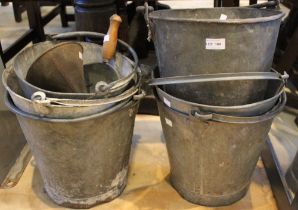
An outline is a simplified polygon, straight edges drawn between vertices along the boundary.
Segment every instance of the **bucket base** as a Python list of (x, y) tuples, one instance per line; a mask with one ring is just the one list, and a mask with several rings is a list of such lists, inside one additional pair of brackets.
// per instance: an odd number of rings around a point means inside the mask
[(111, 190), (105, 191), (99, 191), (98, 195), (92, 197), (80, 198), (72, 198), (66, 197), (52, 188), (52, 187), (48, 186), (46, 182), (45, 183), (44, 187), (46, 192), (51, 199), (57, 204), (64, 207), (71, 208), (79, 208), (81, 209), (86, 208), (84, 209), (90, 208), (98, 204), (103, 203), (109, 202), (117, 197), (122, 193), (125, 188), (127, 184), (128, 173), (128, 167), (125, 167), (116, 177), (112, 182), (110, 187), (108, 188)]
[(230, 205), (238, 201), (245, 196), (248, 190), (249, 186), (249, 184), (240, 190), (232, 194), (224, 195), (217, 195), (219, 196), (213, 195), (203, 195), (198, 193), (190, 192), (190, 190), (188, 190), (180, 186), (171, 179), (171, 183), (172, 185), (180, 195), (181, 196), (186, 200), (192, 203), (196, 204), (210, 207), (214, 207), (225, 206)]
[(68, 198), (63, 196), (58, 193), (53, 191), (53, 190), (46, 186), (44, 187), (45, 191), (50, 198), (57, 204), (64, 207), (70, 208), (87, 209), (99, 204), (104, 203), (111, 201), (119, 196), (123, 192), (125, 188), (127, 183), (127, 178), (124, 183), (119, 187), (116, 187), (111, 190), (99, 195), (93, 197), (87, 198), (77, 198), (79, 199), (72, 198)]

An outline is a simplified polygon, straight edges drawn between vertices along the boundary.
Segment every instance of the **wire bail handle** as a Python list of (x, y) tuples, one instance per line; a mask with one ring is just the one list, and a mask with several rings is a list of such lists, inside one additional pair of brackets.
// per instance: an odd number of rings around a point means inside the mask
[(137, 12), (139, 12), (143, 13), (147, 28), (148, 28), (148, 34), (147, 38), (148, 42), (150, 42), (152, 38), (152, 33), (150, 27), (149, 17), (149, 13), (153, 11), (154, 9), (153, 7), (148, 4), (147, 0), (144, 2), (144, 6), (139, 6), (136, 8)]

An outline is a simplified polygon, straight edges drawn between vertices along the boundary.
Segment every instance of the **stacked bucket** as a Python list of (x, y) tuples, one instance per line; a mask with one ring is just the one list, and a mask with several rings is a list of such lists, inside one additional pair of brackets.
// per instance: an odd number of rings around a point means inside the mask
[(96, 204), (109, 201), (120, 195), (126, 186), (129, 157), (135, 118), (142, 93), (140, 89), (140, 72), (138, 68), (138, 58), (132, 48), (119, 39), (118, 44), (127, 49), (134, 61), (117, 51), (115, 56), (107, 62), (103, 63), (103, 47), (97, 44), (77, 41), (67, 41), (63, 39), (72, 39), (78, 37), (104, 38), (103, 34), (88, 32), (74, 32), (53, 36), (53, 40), (37, 44), (27, 48), (17, 55), (11, 68), (6, 69), (2, 79), (7, 91), (6, 96), (6, 103), (10, 110), (16, 114), (34, 157), (44, 183), (45, 190), (51, 199), (60, 205), (78, 208), (87, 208)]
[(155, 91), (162, 125), (169, 157), (171, 169), (170, 179), (172, 184), (182, 197), (191, 202), (202, 205), (213, 206), (228, 205), (242, 198), (248, 190), (251, 177), (264, 145), (274, 117), (281, 111), (285, 104), (286, 100), (283, 89), (287, 75), (282, 75), (271, 69), (282, 13), (274, 10), (246, 8), (216, 8), (212, 9), (166, 10), (155, 11), (149, 14), (149, 22), (158, 60), (159, 69), (155, 72), (151, 84), (155, 86)]

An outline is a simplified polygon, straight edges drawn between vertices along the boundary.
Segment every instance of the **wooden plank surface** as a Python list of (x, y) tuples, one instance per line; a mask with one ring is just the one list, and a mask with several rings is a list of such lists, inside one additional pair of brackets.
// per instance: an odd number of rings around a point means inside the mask
[[(261, 161), (259, 161), (253, 176), (251, 185), (248, 193), (242, 200), (230, 206), (219, 208), (209, 208), (196, 205), (190, 203), (181, 198), (168, 181), (169, 171), (169, 164), (165, 144), (163, 138), (159, 117), (142, 115), (137, 116), (133, 141), (128, 182), (128, 184), (123, 194), (118, 198), (108, 203), (97, 206), (91, 209), (98, 210), (178, 210), (213, 210), (217, 209), (222, 210), (277, 210), (277, 208)], [(16, 187), (10, 189), (0, 190), (0, 210), (60, 210), (65, 209), (54, 204), (47, 196), (43, 190), (41, 177), (32, 160), (26, 169), (20, 181)]]

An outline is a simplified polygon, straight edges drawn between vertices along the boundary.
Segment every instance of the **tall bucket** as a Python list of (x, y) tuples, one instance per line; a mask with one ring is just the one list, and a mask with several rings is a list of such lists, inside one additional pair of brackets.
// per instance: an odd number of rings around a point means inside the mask
[(244, 196), (248, 189), (251, 177), (271, 126), (273, 118), (281, 111), (285, 104), (286, 98), (284, 93), (280, 98), (279, 102), (268, 112), (262, 115), (253, 117), (236, 117), (217, 114), (213, 114), (212, 119), (208, 120), (200, 114), (198, 110), (194, 110), (189, 113), (176, 112), (159, 101), (158, 106), (160, 117), (165, 138), (171, 167), (170, 179), (172, 184), (179, 194), (187, 200), (193, 203), (209, 206), (217, 206), (228, 205), (238, 200)]
[(119, 196), (126, 186), (127, 180), (128, 165), (135, 118), (138, 108), (139, 102), (133, 100), (124, 106), (117, 105), (103, 112), (86, 117), (71, 119), (53, 119), (44, 117), (40, 117), (26, 113), (17, 108), (6, 93), (6, 103), (9, 109), (16, 114), (22, 129), (34, 156), (39, 170), (44, 183), (45, 190), (51, 199), (58, 204), (66, 207), (81, 208), (88, 208), (96, 204), (109, 201)]
[[(149, 14), (150, 26), (155, 46), (161, 77), (179, 76), (203, 74), (245, 72), (251, 72), (270, 71), (279, 30), (281, 20), (283, 13), (279, 11), (262, 9), (246, 8), (208, 8), (204, 9), (164, 10), (155, 11)], [(226, 106), (231, 106), (247, 104), (258, 100), (262, 100), (263, 93), (266, 88), (266, 83), (259, 81), (233, 81), (228, 82), (209, 84), (203, 84), (171, 85), (166, 87), (166, 92), (178, 98), (185, 99), (192, 97), (196, 103), (209, 104), (209, 91), (218, 90), (217, 98), (218, 97), (217, 103), (211, 105)], [(225, 97), (230, 94), (229, 98)]]

